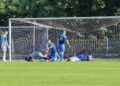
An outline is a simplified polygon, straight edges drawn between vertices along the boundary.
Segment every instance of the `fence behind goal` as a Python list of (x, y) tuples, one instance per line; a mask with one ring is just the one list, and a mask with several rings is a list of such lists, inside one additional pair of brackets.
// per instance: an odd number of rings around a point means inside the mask
[(92, 53), (96, 56), (120, 56), (120, 18), (119, 16), (117, 17), (114, 16), (110, 17), (72, 17), (52, 18), (11, 18), (9, 21), (9, 33), (10, 31), (9, 38), (10, 39), (9, 41), (11, 46), (9, 51), (10, 57), (15, 58), (22, 58), (26, 56), (35, 51), (39, 51), (42, 52), (42, 49), (46, 49), (47, 47), (47, 40), (48, 38), (52, 40), (56, 45), (57, 47), (57, 39), (59, 34), (61, 34), (64, 29), (67, 29), (67, 35), (71, 45), (72, 45), (72, 49), (69, 49), (67, 45), (66, 47), (66, 51), (65, 56), (67, 57), (71, 55), (78, 54), (82, 51), (88, 51)]

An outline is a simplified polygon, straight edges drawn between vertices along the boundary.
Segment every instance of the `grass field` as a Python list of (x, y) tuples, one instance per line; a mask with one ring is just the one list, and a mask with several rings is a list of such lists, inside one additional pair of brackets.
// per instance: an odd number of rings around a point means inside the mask
[(120, 86), (120, 62), (65, 62), (57, 63), (47, 62), (49, 63), (41, 62), (36, 62), (31, 63), (27, 62), (14, 62), (8, 63), (10, 62), (3, 63), (5, 62), (1, 62), (0, 65), (0, 86)]

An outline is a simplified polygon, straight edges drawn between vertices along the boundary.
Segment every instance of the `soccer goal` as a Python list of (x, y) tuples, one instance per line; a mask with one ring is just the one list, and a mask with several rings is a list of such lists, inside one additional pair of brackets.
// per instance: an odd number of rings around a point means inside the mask
[(120, 50), (120, 16), (111, 16), (109, 17), (70, 17), (50, 18), (10, 18), (9, 21), (9, 42), (10, 46), (9, 53), (10, 61), (12, 57), (13, 58), (23, 58), (34, 51), (40, 51), (47, 48), (47, 41), (48, 37), (50, 39), (57, 45), (57, 38), (60, 33), (65, 29), (67, 30), (67, 35), (69, 40), (72, 47), (72, 49), (69, 49), (67, 45), (66, 47), (66, 51), (65, 56), (67, 57), (70, 55), (78, 54), (82, 51), (89, 51), (95, 55), (96, 56), (102, 56), (106, 55), (113, 56), (111, 55), (118, 56), (119, 56)]

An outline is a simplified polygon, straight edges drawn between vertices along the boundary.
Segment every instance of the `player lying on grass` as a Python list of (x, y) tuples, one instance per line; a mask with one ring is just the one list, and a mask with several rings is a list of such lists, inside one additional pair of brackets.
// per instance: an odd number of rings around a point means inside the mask
[(32, 62), (37, 60), (35, 59), (42, 59), (44, 61), (50, 60), (47, 58), (49, 56), (47, 54), (49, 53), (45, 52), (44, 56), (41, 52), (37, 51), (32, 53), (27, 57), (25, 57), (25, 61)]
[(66, 35), (66, 30), (64, 30), (62, 34), (59, 35), (58, 40), (58, 47), (60, 56), (60, 60), (63, 61), (64, 59), (65, 47), (65, 41), (67, 43), (70, 48), (71, 48), (70, 44)]
[(68, 61), (94, 61), (96, 59), (94, 59), (92, 54), (88, 52), (81, 52), (79, 55), (75, 56), (69, 58)]

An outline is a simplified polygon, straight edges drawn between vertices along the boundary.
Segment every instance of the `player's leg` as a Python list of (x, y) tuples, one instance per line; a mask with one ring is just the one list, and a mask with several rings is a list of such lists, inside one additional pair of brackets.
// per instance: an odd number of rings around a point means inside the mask
[(7, 47), (4, 45), (2, 45), (3, 57), (3, 61), (6, 61), (6, 59)]
[(52, 54), (48, 55), (49, 62), (50, 61), (52, 61)]
[(63, 61), (64, 59), (65, 46), (64, 44), (60, 45), (59, 46), (60, 57), (60, 61)]
[(6, 61), (6, 52), (3, 52), (3, 61)]
[(64, 59), (64, 52), (60, 52), (60, 61), (63, 61)]
[(58, 52), (55, 52), (52, 56), (52, 60), (55, 62), (59, 61), (58, 60), (57, 56), (58, 58)]
[(58, 52), (57, 53), (57, 60), (55, 61), (59, 62), (60, 60), (60, 56)]

